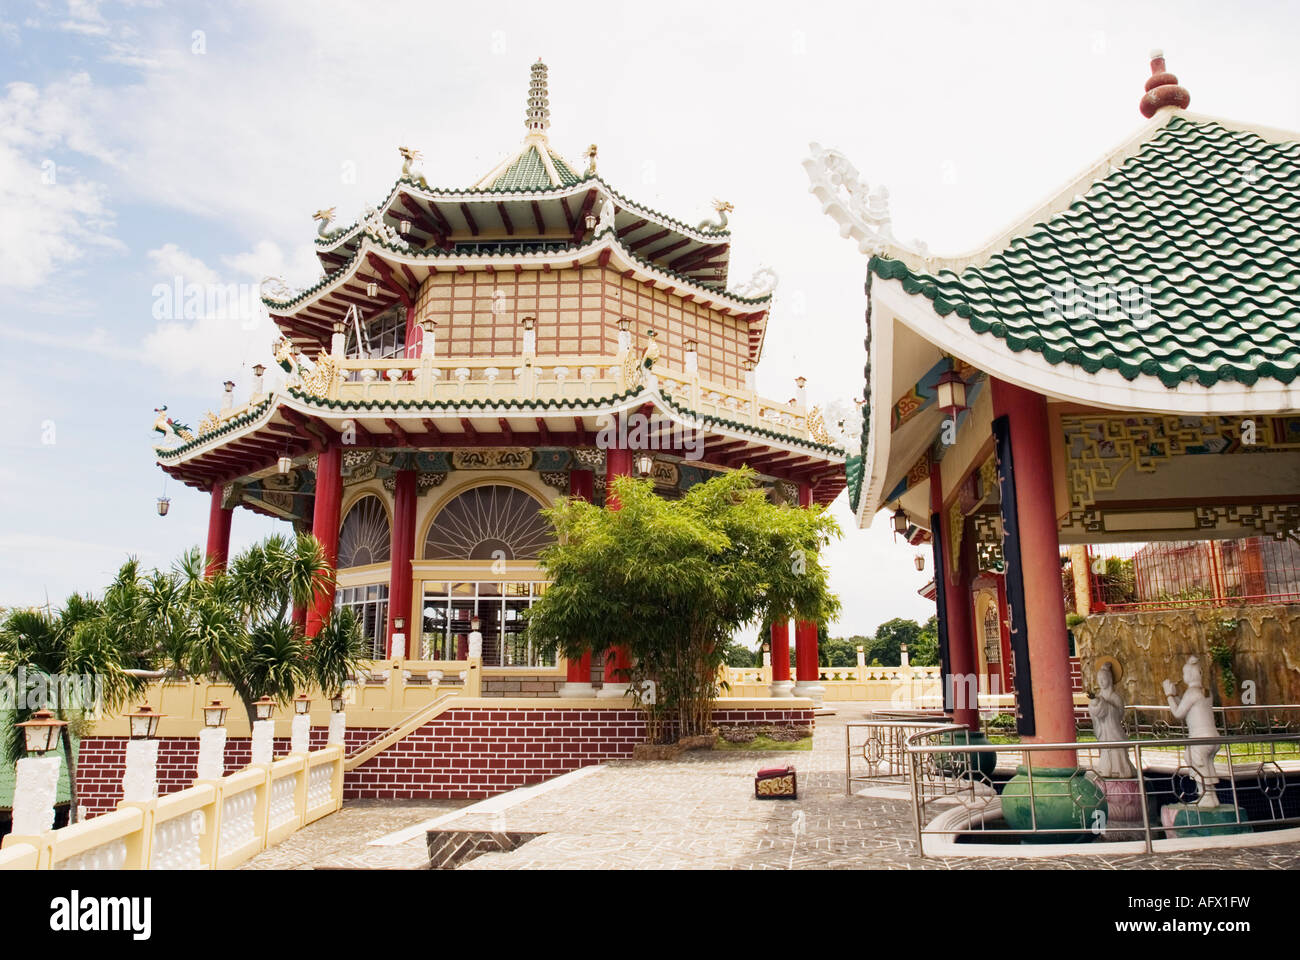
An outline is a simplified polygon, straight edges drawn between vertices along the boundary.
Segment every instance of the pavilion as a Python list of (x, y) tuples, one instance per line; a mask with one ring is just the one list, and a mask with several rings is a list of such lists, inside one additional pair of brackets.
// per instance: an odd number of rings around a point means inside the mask
[[(979, 730), (974, 677), (996, 649), (1015, 690), (1018, 730), (1028, 742), (1074, 742), (1076, 736), (1062, 579), (1061, 546), (1173, 540), (1222, 540), (1262, 535), (1295, 540), (1300, 524), (1300, 144), (1296, 134), (1189, 113), (1189, 96), (1156, 52), (1139, 110), (1147, 120), (1136, 132), (979, 250), (944, 258), (894, 239), (884, 189), (870, 190), (843, 155), (814, 145), (805, 166), (823, 209), (867, 256), (866, 387), (861, 451), (847, 465), (851, 505), (864, 528), (884, 509), (912, 543), (932, 542), (947, 709), (956, 721)], [(1075, 768), (1073, 751), (1038, 757), (1045, 767)]]
[[(378, 659), (432, 661), (449, 677), (465, 667), (474, 619), (481, 623), (483, 694), (592, 696), (601, 664), (551, 662), (529, 647), (521, 615), (547, 586), (537, 558), (553, 534), (539, 511), (564, 495), (606, 504), (606, 481), (630, 473), (652, 478), (663, 496), (673, 497), (716, 472), (752, 466), (776, 503), (827, 504), (845, 488), (845, 452), (827, 432), (818, 409), (808, 409), (801, 377), (786, 402), (756, 395), (754, 369), (761, 358), (775, 283), (771, 270), (729, 287), (729, 204), (715, 203), (715, 218), (691, 225), (630, 199), (598, 174), (596, 145), (587, 149), (585, 169), (566, 160), (550, 143), (547, 68), (539, 61), (531, 67), (523, 143), (473, 185), (441, 189), (426, 181), (418, 152), (402, 147), (403, 171), (381, 203), (347, 226), (333, 226), (333, 210), (320, 210), (316, 250), (324, 275), (306, 290), (264, 285), (264, 303), (282, 335), (273, 352), (289, 376), (283, 389), (265, 390), (259, 366), (246, 404), (236, 406), (230, 381), (222, 405), (192, 432), (161, 415), (155, 427), (172, 441), (155, 449), (162, 470), (212, 497), (206, 553), (214, 570), (227, 559), (232, 512), (238, 507), (283, 519), (319, 538), (337, 569), (337, 587), (299, 615), (310, 637), (340, 604), (357, 609)], [(802, 689), (817, 686), (816, 624), (797, 628)], [(615, 649), (600, 693), (621, 694), (627, 685), (610, 681), (624, 653)]]

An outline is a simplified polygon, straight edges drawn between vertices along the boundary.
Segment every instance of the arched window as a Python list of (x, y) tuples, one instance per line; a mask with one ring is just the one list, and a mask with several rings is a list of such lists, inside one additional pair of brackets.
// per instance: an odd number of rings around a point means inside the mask
[(554, 541), (553, 527), (541, 515), (542, 504), (525, 492), (506, 485), (488, 484), (465, 491), (446, 504), (430, 526), (424, 545), (423, 557), (432, 560), (515, 560), (536, 558), (544, 547)]
[(388, 518), (383, 505), (377, 496), (365, 496), (353, 505), (343, 522), (340, 532), (338, 550), (338, 565), (340, 569), (364, 565), (389, 562), (391, 558), (391, 536)]

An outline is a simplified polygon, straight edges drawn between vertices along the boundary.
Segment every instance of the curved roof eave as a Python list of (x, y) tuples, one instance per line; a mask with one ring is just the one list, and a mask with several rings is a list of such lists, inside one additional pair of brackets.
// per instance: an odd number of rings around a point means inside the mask
[(693, 411), (649, 385), (606, 397), (576, 398), (565, 400), (510, 400), (498, 402), (474, 400), (379, 402), (332, 401), (306, 394), (292, 388), (268, 395), (253, 409), (223, 424), (217, 429), (172, 448), (153, 448), (159, 464), (177, 466), (206, 452), (243, 437), (265, 425), (282, 406), (307, 415), (331, 414), (353, 418), (365, 411), (377, 415), (414, 411), (423, 415), (448, 409), (454, 417), (495, 416), (530, 412), (565, 417), (598, 413), (625, 413), (651, 403), (674, 422), (688, 427), (706, 423), (712, 431), (725, 437), (772, 445), (776, 448), (817, 458), (832, 466), (842, 465), (847, 457), (838, 447)]
[(1250, 386), (1225, 380), (1208, 387), (1187, 380), (1170, 388), (1154, 375), (1140, 374), (1131, 381), (1114, 369), (1090, 373), (1068, 362), (1053, 364), (1029, 348), (1015, 353), (1003, 341), (990, 334), (976, 334), (956, 311), (940, 317), (927, 297), (906, 293), (901, 281), (876, 277), (872, 286), (873, 301), (926, 340), (992, 376), (1060, 400), (1084, 403), (1106, 409), (1182, 415), (1284, 414), (1300, 412), (1300, 381), (1288, 385), (1262, 378)]
[[(628, 198), (611, 186), (598, 175), (584, 175), (575, 184), (546, 188), (495, 190), (488, 188), (432, 188), (421, 182), (405, 177), (399, 177), (378, 211), (388, 216), (400, 193), (408, 191), (420, 198), (431, 201), (474, 202), (496, 203), (505, 199), (537, 200), (542, 199), (561, 199), (586, 192), (594, 185), (598, 185), (610, 194), (620, 207), (702, 243), (716, 243), (729, 240), (730, 230), (703, 231)], [(315, 237), (319, 254), (335, 250), (358, 234), (365, 226), (360, 219), (326, 237)], [(403, 215), (395, 214), (396, 219), (404, 219)]]
[(503, 261), (533, 263), (539, 266), (569, 264), (574, 260), (597, 256), (606, 249), (619, 259), (623, 267), (670, 286), (687, 288), (700, 299), (712, 301), (718, 309), (725, 308), (741, 312), (769, 309), (772, 293), (752, 299), (707, 287), (695, 280), (649, 263), (625, 248), (612, 231), (607, 230), (584, 246), (567, 246), (561, 251), (537, 251), (517, 253), (478, 253), (462, 254), (424, 251), (408, 252), (397, 250), (365, 233), (361, 242), (348, 261), (313, 285), (284, 301), (263, 296), (262, 301), (271, 312), (288, 317), (319, 301), (322, 296), (351, 279), (366, 261), (364, 254), (374, 252), (383, 255), (388, 262), (416, 266), (432, 263), (452, 265), (497, 265)]

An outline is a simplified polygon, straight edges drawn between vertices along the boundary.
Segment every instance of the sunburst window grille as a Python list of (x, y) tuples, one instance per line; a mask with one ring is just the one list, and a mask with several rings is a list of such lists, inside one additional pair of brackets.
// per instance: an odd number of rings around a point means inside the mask
[(437, 516), (427, 535), (424, 546), (424, 558), (435, 560), (515, 560), (536, 558), (544, 547), (554, 542), (553, 526), (539, 513), (543, 506), (527, 493), (506, 485), (485, 485), (470, 489), (451, 500)]
[(377, 497), (367, 496), (358, 501), (349, 511), (341, 528), (338, 550), (338, 568), (344, 568), (389, 562), (391, 558), (391, 534), (388, 518), (383, 505)]

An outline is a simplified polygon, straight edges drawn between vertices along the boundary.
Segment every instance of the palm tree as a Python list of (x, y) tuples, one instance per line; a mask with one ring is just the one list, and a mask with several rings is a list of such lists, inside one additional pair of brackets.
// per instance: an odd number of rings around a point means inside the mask
[(13, 672), (21, 668), (35, 684), (28, 690), (20, 690), (14, 721), (2, 747), (11, 763), (23, 753), (21, 732), (16, 725), (36, 709), (48, 709), (68, 724), (61, 729), (60, 741), (69, 779), (71, 821), (77, 817), (76, 763), (72, 742), (88, 732), (96, 710), (115, 711), (141, 686), (141, 680), (127, 671), (133, 655), (122, 649), (105, 612), (106, 605), (122, 602), (123, 577), (134, 561), (128, 562), (102, 602), (74, 593), (60, 610), (10, 610), (0, 627), (0, 663)]
[(334, 573), (319, 541), (308, 535), (292, 539), (277, 535), (248, 548), (230, 561), (228, 568), (206, 579), (197, 549), (184, 555), (175, 572), (175, 592), (185, 612), (179, 618), (182, 628), (172, 656), (177, 666), (189, 675), (204, 675), (229, 681), (245, 708), (251, 725), (255, 716), (254, 701), (266, 695), (284, 704), (313, 679), (308, 657), (314, 646), (288, 617), (292, 607), (308, 607), (331, 582)]

